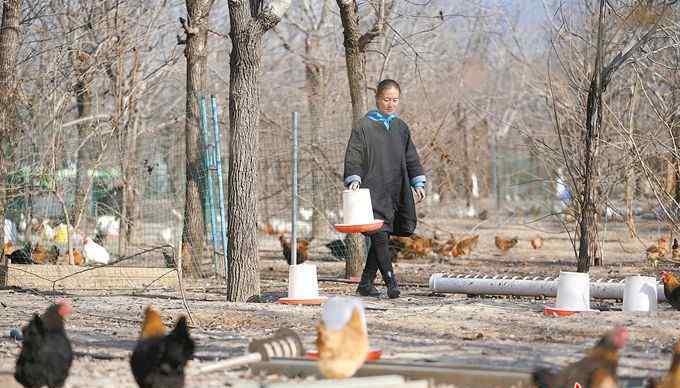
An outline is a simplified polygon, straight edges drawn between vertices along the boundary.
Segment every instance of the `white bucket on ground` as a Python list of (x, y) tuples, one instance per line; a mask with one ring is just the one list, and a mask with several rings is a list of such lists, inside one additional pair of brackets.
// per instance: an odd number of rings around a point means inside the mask
[(623, 312), (655, 312), (657, 308), (657, 281), (655, 277), (651, 277), (635, 275), (626, 277), (623, 298)]
[(590, 310), (590, 294), (589, 273), (567, 272), (561, 271), (558, 280), (557, 298), (555, 307), (561, 309), (575, 311), (585, 311)]
[(317, 277), (317, 269), (315, 265), (309, 264), (302, 264), (289, 266), (288, 299), (314, 299), (319, 298), (318, 282)]

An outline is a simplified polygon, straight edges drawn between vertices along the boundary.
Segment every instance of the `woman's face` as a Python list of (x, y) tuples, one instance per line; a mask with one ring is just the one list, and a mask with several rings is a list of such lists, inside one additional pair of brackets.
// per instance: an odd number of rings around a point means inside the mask
[(399, 91), (395, 88), (388, 88), (384, 89), (380, 95), (376, 95), (376, 104), (377, 108), (381, 114), (386, 115), (392, 114), (396, 113), (400, 95)]

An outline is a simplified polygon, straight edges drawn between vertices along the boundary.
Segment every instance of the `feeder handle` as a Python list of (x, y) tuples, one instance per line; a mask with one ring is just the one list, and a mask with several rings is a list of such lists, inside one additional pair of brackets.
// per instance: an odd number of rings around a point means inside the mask
[(260, 353), (249, 353), (244, 355), (217, 362), (197, 369), (191, 374), (194, 375), (204, 374), (222, 370), (230, 369), (251, 363), (261, 361), (262, 357)]

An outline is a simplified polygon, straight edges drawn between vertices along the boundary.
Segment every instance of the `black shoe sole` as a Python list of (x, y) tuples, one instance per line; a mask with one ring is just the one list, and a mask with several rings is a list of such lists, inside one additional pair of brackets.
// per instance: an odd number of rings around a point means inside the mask
[(359, 287), (356, 291), (356, 293), (362, 296), (369, 297), (378, 297), (380, 296), (380, 292), (375, 289), (375, 291), (371, 292), (371, 290), (359, 289)]

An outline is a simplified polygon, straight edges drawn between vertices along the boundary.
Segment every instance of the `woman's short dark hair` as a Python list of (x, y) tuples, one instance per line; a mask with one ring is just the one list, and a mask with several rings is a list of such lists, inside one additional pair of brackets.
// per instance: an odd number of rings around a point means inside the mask
[(397, 89), (398, 92), (401, 93), (400, 87), (398, 82), (394, 80), (390, 79), (385, 79), (381, 81), (380, 81), (377, 87), (376, 92), (376, 96), (380, 96), (384, 90), (392, 88)]

